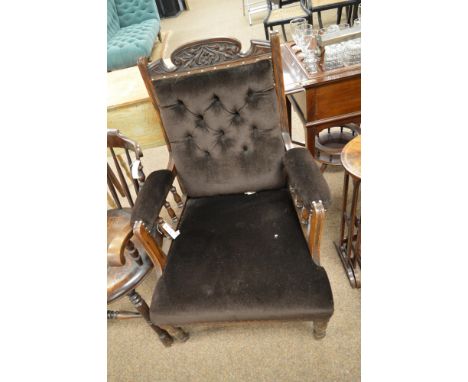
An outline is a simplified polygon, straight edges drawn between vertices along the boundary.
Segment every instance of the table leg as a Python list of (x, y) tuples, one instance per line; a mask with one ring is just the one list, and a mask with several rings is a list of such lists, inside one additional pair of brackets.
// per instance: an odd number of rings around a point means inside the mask
[(340, 247), (344, 242), (344, 238), (346, 222), (347, 208), (347, 199), (349, 183), (349, 175), (345, 170), (344, 179), (343, 193), (342, 212), (341, 224), (340, 235), (340, 241), (339, 239)]
[[(360, 179), (352, 178), (353, 185), (351, 205), (349, 206), (350, 210), (348, 214), (348, 195), (350, 175), (346, 170), (344, 176), (343, 190), (342, 213), (341, 220), (339, 241), (334, 243), (346, 272), (348, 278), (352, 287), (356, 288), (360, 288), (361, 283), (360, 268), (360, 238), (361, 240), (360, 223), (356, 224), (358, 220), (357, 215), (357, 206), (359, 197), (360, 183)], [(357, 234), (354, 233), (357, 226)]]
[(359, 193), (360, 184), (360, 180), (353, 178), (353, 191), (351, 207), (351, 213), (348, 228), (347, 255), (348, 258), (352, 260), (355, 255), (353, 250), (353, 245), (354, 231), (356, 220), (356, 212)]

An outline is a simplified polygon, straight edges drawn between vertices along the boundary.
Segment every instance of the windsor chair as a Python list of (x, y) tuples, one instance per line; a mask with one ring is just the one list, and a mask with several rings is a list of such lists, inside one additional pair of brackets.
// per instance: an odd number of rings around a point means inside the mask
[[(320, 240), (325, 218), (325, 208), (330, 204), (330, 189), (307, 149), (293, 146), (289, 134), (279, 36), (275, 30), (270, 36), (270, 42), (252, 40), (250, 50), (242, 54), (240, 41), (228, 38), (216, 38), (189, 43), (178, 48), (171, 55), (172, 67), (167, 67), (163, 59), (150, 63), (143, 57), (139, 59), (138, 65), (154, 107), (160, 115), (170, 159), (166, 175), (146, 181), (138, 196), (132, 215), (135, 235), (160, 230), (165, 226), (157, 218), (175, 175), (186, 199), (178, 226), (179, 234), (172, 242), (166, 258), (159, 246), (156, 251), (167, 260), (154, 290), (150, 310), (151, 321), (158, 326), (257, 320), (296, 320), (313, 321), (313, 333), (316, 339), (324, 338), (328, 322), (333, 313), (333, 297), (326, 271), (320, 265)], [(307, 226), (307, 240), (302, 229), (301, 221)]]
[[(108, 204), (113, 208), (107, 209), (107, 303), (110, 304), (123, 296), (127, 296), (138, 312), (107, 310), (107, 319), (125, 319), (141, 317), (149, 324), (159, 337), (164, 346), (170, 346), (173, 342), (172, 336), (164, 329), (151, 323), (149, 315), (149, 307), (136, 289), (153, 268), (154, 264), (152, 258), (155, 257), (153, 246), (146, 249), (146, 244), (134, 236), (131, 221), (131, 213), (140, 190), (145, 181), (145, 176), (141, 162), (143, 155), (139, 144), (120, 134), (118, 130), (108, 129), (107, 134), (107, 146), (110, 154), (107, 166)], [(177, 339), (183, 340), (189, 337), (179, 328), (171, 328)], [(164, 205), (173, 221), (177, 221), (176, 214), (166, 199)], [(162, 237), (155, 232), (152, 237), (145, 235), (144, 240), (148, 242), (157, 240), (162, 246)], [(171, 191), (179, 205), (183, 202), (174, 187)], [(155, 261), (157, 266), (161, 266), (165, 259), (161, 258)]]

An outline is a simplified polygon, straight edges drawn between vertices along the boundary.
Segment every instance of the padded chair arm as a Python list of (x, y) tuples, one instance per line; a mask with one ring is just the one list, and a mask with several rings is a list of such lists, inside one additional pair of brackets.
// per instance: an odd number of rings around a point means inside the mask
[(147, 178), (143, 186), (140, 190), (137, 197), (132, 211), (131, 220), (132, 227), (136, 221), (143, 221), (149, 229), (153, 229), (155, 225), (161, 209), (163, 206), (174, 179), (174, 175), (172, 171), (168, 170), (159, 170), (151, 173)]
[(304, 148), (298, 147), (287, 151), (283, 157), (283, 161), (289, 181), (289, 185), (293, 187), (302, 200), (305, 206), (312, 207), (312, 202), (321, 200), (325, 208), (329, 207), (331, 199), (330, 190), (326, 181), (308, 150)]

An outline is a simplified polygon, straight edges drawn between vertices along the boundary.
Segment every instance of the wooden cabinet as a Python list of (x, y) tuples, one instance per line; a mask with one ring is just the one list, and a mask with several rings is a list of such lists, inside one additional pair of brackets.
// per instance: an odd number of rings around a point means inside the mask
[[(305, 70), (292, 47), (293, 43), (284, 43), (282, 47), (282, 56), (285, 87), (288, 103), (288, 112), (291, 113), (291, 105), (296, 110), (306, 130), (306, 146), (315, 158), (325, 164), (341, 165), (340, 153), (343, 146), (358, 133), (361, 120), (361, 68), (359, 64), (327, 71), (322, 70), (320, 65), (317, 73), (310, 74)], [(328, 130), (334, 127), (339, 129)]]

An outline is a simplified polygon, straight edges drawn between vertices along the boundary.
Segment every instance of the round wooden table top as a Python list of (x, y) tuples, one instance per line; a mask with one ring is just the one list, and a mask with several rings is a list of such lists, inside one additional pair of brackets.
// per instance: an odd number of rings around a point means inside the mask
[(341, 158), (342, 164), (347, 172), (353, 176), (357, 178), (361, 179), (361, 135), (358, 136), (345, 145), (341, 153)]

